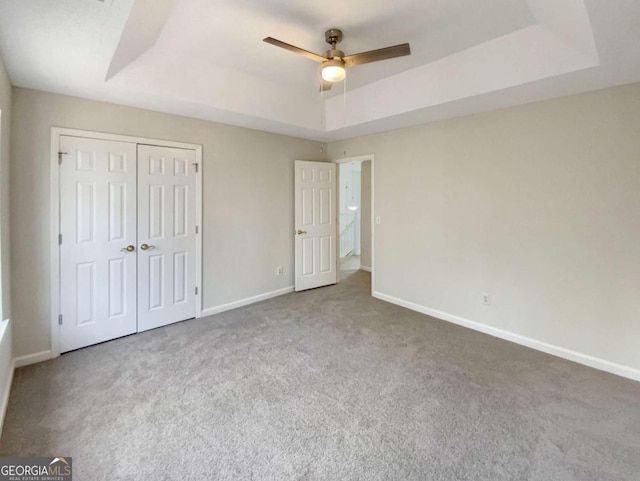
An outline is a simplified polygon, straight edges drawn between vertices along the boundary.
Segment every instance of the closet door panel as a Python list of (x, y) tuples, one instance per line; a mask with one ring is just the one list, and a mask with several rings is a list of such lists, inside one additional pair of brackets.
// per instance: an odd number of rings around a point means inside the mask
[(139, 279), (138, 330), (142, 331), (195, 317), (196, 301), (195, 287), (196, 217), (196, 180), (195, 151), (191, 150), (144, 145), (138, 145), (138, 267)]
[(60, 222), (62, 242), (60, 246), (60, 294), (62, 322), (60, 329), (61, 353), (130, 334), (136, 332), (137, 302), (137, 266), (135, 249), (137, 226), (136, 203), (136, 145), (132, 143), (108, 141), (68, 136), (60, 136), (61, 163), (60, 168)]

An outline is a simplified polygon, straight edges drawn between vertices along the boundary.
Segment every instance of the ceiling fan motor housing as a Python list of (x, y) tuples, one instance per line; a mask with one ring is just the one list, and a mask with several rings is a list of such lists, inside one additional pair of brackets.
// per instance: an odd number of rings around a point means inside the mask
[(338, 58), (342, 59), (345, 55), (345, 54), (342, 50), (333, 49), (325, 51), (324, 56), (328, 59), (334, 59)]

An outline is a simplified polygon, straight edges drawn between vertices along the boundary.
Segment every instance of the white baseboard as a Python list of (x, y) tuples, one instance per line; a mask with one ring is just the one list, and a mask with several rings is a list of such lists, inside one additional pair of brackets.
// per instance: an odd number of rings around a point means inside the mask
[(288, 287), (265, 293), (243, 299), (229, 303), (202, 310), (201, 317), (205, 317), (241, 307), (276, 297), (293, 292), (294, 292), (294, 286)]
[(394, 304), (446, 321), (515, 343), (565, 359), (640, 382), (640, 370), (612, 362), (589, 355), (554, 345), (483, 324), (430, 308), (408, 301), (378, 292), (374, 292), (372, 297)]
[(44, 361), (51, 359), (51, 353), (50, 349), (45, 351), (42, 351), (32, 354), (15, 358), (14, 359), (14, 364), (15, 368), (17, 368)]
[(14, 371), (15, 369), (15, 360), (12, 360), (10, 366), (8, 381), (2, 394), (2, 403), (0, 406), (0, 435), (1, 437), (5, 417), (8, 406)]
[(359, 269), (362, 270), (369, 272), (372, 272), (372, 268), (368, 266), (360, 265)]

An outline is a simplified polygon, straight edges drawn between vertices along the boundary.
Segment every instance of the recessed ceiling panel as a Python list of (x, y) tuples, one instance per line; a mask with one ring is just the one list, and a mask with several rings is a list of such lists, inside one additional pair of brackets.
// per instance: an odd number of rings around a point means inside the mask
[[(419, 122), (492, 109), (640, 80), (640, 57), (634, 55), (640, 42), (640, 1), (604, 2), (593, 0), (400, 0), (391, 3), (354, 0), (330, 3), (325, 0), (160, 0), (166, 7), (161, 16), (149, 0), (0, 0), (0, 52), (13, 84), (17, 86), (106, 101), (321, 140), (364, 134)], [(320, 64), (261, 41), (268, 35), (320, 54), (327, 49), (323, 32), (330, 28), (341, 28), (345, 36), (339, 48), (349, 54), (409, 42), (412, 55), (359, 66), (347, 70), (347, 80), (321, 95), (319, 91)]]

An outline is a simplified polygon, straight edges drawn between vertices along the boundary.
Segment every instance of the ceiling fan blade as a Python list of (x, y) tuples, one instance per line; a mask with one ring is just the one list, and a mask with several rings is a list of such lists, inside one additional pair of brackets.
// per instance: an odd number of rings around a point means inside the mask
[(411, 54), (409, 43), (398, 45), (375, 50), (350, 55), (343, 57), (346, 66), (349, 67), (362, 64), (409, 55)]
[(323, 79), (321, 79), (320, 90), (322, 92), (326, 91), (331, 90), (333, 83), (325, 80)]
[(325, 57), (281, 41), (271, 37), (263, 38), (263, 41), (272, 45), (280, 47), (295, 53), (297, 53), (315, 61), (319, 62), (323, 62), (327, 60)]

